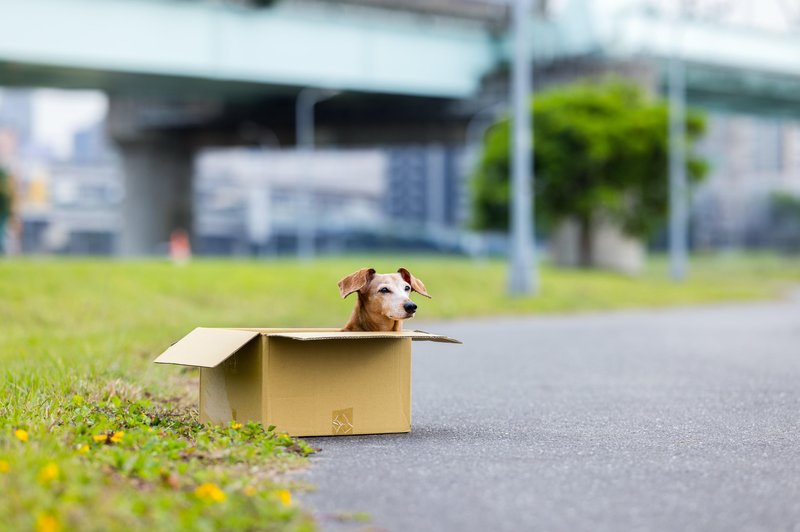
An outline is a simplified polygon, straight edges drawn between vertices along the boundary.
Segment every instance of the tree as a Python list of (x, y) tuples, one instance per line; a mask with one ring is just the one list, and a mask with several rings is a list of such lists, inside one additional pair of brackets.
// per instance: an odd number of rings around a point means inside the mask
[(12, 196), (10, 175), (0, 166), (0, 227), (3, 223), (10, 215), (12, 206)]
[(11, 215), (12, 203), (12, 195), (10, 175), (0, 166), (0, 254), (4, 254), (4, 242), (6, 222)]
[[(663, 225), (668, 209), (668, 107), (665, 102), (649, 97), (640, 87), (615, 77), (599, 83), (582, 82), (537, 93), (532, 106), (534, 122), (534, 165), (537, 220), (546, 228), (568, 219), (577, 220), (581, 231), (581, 265), (591, 266), (591, 238), (593, 224), (601, 217), (615, 221), (627, 235), (644, 238)], [(507, 230), (509, 223), (509, 119), (505, 118), (491, 127), (486, 136), (483, 154), (473, 180), (474, 224), (477, 229)], [(695, 153), (694, 145), (705, 129), (705, 117), (691, 110), (687, 115), (687, 175), (691, 184), (701, 180), (707, 170), (706, 162)]]

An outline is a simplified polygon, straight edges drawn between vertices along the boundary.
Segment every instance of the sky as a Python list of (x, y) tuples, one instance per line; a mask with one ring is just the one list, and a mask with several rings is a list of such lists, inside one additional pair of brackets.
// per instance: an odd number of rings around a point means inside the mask
[[(33, 135), (37, 144), (48, 146), (58, 158), (68, 158), (72, 153), (72, 138), (75, 131), (96, 123), (104, 118), (107, 110), (107, 99), (104, 93), (97, 91), (72, 91), (48, 89), (39, 89), (34, 91), (33, 104)], [(0, 90), (0, 100), (2, 100), (2, 90)]]
[(67, 91), (47, 89), (35, 91), (34, 104), (33, 134), (36, 141), (51, 147), (57, 156), (67, 158), (72, 154), (72, 135), (77, 130), (96, 123), (104, 118), (107, 110), (107, 99), (104, 93), (97, 91)]

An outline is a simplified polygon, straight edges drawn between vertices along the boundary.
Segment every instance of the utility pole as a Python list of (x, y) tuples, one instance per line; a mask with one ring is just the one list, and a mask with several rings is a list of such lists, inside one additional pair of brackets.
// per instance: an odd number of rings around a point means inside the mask
[(312, 88), (308, 87), (303, 89), (298, 93), (296, 103), (296, 146), (301, 155), (302, 182), (298, 188), (300, 192), (300, 204), (298, 209), (297, 242), (297, 257), (307, 263), (315, 258), (316, 222), (316, 217), (314, 201), (314, 188), (313, 175), (311, 171), (311, 159), (315, 146), (315, 128), (314, 111), (316, 104), (338, 95), (339, 91)]
[(686, 144), (685, 77), (685, 67), (681, 55), (681, 27), (683, 12), (682, 6), (678, 6), (672, 22), (673, 45), (669, 63), (668, 79), (669, 87), (669, 243), (670, 275), (673, 281), (682, 281), (687, 277), (688, 263), (688, 195), (686, 169)]
[(532, 76), (529, 23), (530, 11), (530, 0), (513, 0), (512, 12), (513, 51), (511, 92), (512, 108), (512, 131), (510, 147), (512, 178), (510, 200), (510, 220), (511, 224), (508, 290), (511, 295), (535, 294), (538, 289), (538, 276), (534, 240), (533, 205), (532, 189), (533, 183), (532, 152), (531, 81)]

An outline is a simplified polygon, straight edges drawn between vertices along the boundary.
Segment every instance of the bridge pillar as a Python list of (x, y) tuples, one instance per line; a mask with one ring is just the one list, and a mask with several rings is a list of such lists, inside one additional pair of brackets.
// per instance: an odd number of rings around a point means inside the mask
[(165, 255), (171, 232), (180, 228), (192, 236), (192, 183), (194, 150), (186, 143), (177, 138), (155, 137), (130, 140), (117, 140), (117, 147), (122, 159), (124, 173), (125, 195), (123, 206), (123, 219), (119, 251), (125, 256)]

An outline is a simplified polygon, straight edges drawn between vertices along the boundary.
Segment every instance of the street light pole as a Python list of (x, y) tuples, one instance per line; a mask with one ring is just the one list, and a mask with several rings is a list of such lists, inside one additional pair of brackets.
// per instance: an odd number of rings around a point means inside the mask
[(299, 185), (300, 195), (297, 223), (297, 253), (300, 260), (307, 262), (313, 260), (315, 255), (316, 223), (316, 216), (314, 202), (314, 189), (313, 174), (310, 170), (311, 160), (315, 145), (315, 130), (314, 109), (316, 104), (337, 95), (340, 91), (324, 90), (308, 87), (301, 90), (298, 94), (296, 102), (296, 146), (301, 155), (302, 181)]
[(686, 167), (686, 150), (685, 71), (685, 66), (680, 56), (681, 28), (681, 8), (679, 7), (673, 19), (673, 47), (669, 62), (668, 82), (669, 86), (669, 239), (670, 275), (673, 281), (682, 281), (687, 277), (688, 261), (688, 205)]
[(538, 274), (535, 254), (532, 187), (533, 183), (532, 155), (531, 82), (532, 74), (529, 34), (530, 0), (513, 0), (512, 5), (513, 54), (511, 91), (512, 109), (512, 133), (510, 147), (512, 178), (510, 200), (511, 233), (508, 290), (511, 295), (535, 294), (538, 289)]

